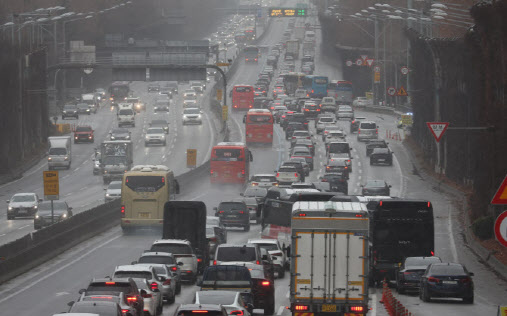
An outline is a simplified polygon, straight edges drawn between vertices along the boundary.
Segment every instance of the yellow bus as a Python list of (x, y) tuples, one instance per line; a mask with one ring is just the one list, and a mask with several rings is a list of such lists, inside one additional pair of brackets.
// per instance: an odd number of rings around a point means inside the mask
[(175, 199), (175, 194), (179, 194), (179, 185), (172, 172), (167, 166), (159, 165), (138, 165), (125, 173), (122, 180), (121, 201), (121, 226), (124, 233), (137, 228), (162, 228), (164, 210), (164, 206), (167, 201)]

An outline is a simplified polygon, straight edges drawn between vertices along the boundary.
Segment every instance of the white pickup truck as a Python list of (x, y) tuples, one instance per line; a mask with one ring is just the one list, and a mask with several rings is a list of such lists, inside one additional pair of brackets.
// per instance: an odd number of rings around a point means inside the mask
[(297, 171), (295, 167), (283, 166), (282, 167), (281, 166), (277, 172), (276, 170), (276, 178), (280, 186), (287, 185), (285, 186), (290, 186), (292, 183), (301, 181), (300, 180), (300, 175)]

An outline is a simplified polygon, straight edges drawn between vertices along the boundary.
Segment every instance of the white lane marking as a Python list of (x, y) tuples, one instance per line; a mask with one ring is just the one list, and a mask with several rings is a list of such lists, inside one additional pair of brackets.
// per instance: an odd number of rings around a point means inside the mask
[(277, 315), (282, 315), (283, 311), (285, 307), (284, 306), (280, 306), (278, 310)]
[(451, 215), (452, 213), (450, 208), (448, 205), (448, 232), (450, 245), (452, 256), (454, 261), (452, 262), (458, 262), (458, 257), (457, 253), (456, 246), (453, 234), (452, 216)]
[(0, 237), (7, 235), (5, 234), (0, 234)]
[[(212, 138), (210, 143), (209, 144), (208, 150), (205, 156), (204, 155), (203, 164), (205, 160), (206, 162), (207, 157), (210, 157), (212, 148), (214, 146), (215, 140), (215, 134), (212, 129), (211, 122), (209, 118), (207, 113), (204, 113), (205, 117), (208, 122), (207, 126), (208, 126), (209, 131)], [(218, 130), (217, 132), (219, 132)]]
[[(357, 163), (360, 168), (361, 166), (361, 162), (359, 160), (358, 163)], [(360, 158), (358, 157), (357, 157), (358, 159)]]
[(371, 316), (376, 316), (377, 308), (377, 296), (375, 292), (373, 295), (372, 293), (372, 300), (373, 304), (372, 309), (371, 313), (372, 312)]
[(194, 201), (206, 195), (208, 193), (205, 193), (201, 194), (191, 199), (190, 200), (190, 201)]
[(18, 230), (20, 230), (30, 226), (31, 225), (26, 225), (19, 227)]
[(0, 304), (8, 300), (29, 289), (35, 285), (58, 273), (64, 269), (72, 265), (81, 260), (93, 252), (102, 247), (121, 237), (123, 235), (119, 235), (108, 240), (96, 247), (83, 254), (75, 259), (60, 267), (51, 272), (49, 272), (40, 278), (30, 282), (29, 285), (26, 286), (17, 291), (14, 292), (0, 299)]
[(289, 298), (290, 296), (290, 291), (287, 291), (286, 296), (286, 298)]

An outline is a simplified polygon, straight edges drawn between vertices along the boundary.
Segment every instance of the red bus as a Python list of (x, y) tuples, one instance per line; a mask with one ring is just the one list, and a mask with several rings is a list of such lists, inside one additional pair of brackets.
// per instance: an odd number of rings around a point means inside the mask
[(244, 143), (238, 142), (221, 142), (212, 148), (210, 166), (210, 183), (238, 183), (245, 184), (249, 179), (249, 168), (250, 164), (253, 160), (253, 156)]
[(232, 92), (232, 108), (235, 110), (245, 109), (247, 110), (253, 108), (254, 104), (254, 90), (253, 86), (243, 85), (238, 85), (233, 87)]
[(265, 109), (250, 109), (244, 118), (244, 122), (246, 126), (246, 143), (257, 143), (272, 144), (273, 138), (273, 116), (269, 110)]

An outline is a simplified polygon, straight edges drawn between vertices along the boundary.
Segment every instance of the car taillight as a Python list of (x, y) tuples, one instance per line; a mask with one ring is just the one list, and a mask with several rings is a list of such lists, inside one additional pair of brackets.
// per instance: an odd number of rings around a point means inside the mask
[(359, 127), (358, 129), (358, 133), (359, 135), (361, 131)]
[(129, 310), (127, 309), (122, 309), (122, 313), (125, 314), (129, 312)]
[(378, 134), (378, 129), (376, 129), (376, 134)]
[(137, 301), (137, 297), (135, 296), (128, 296), (127, 299), (128, 302), (135, 302)]
[(259, 265), (260, 263), (259, 259), (258, 261), (257, 259), (256, 264)]
[(244, 214), (244, 211), (239, 211), (240, 214)]
[(105, 282), (106, 285), (115, 285), (115, 282), (107, 281), (109, 282)]
[(203, 261), (202, 258), (197, 258), (197, 262), (202, 262)]
[(219, 211), (220, 214), (223, 214), (225, 212), (223, 211)]
[(158, 283), (154, 282), (153, 281), (150, 285), (151, 290), (154, 291), (156, 289), (158, 289)]
[(309, 306), (305, 305), (295, 305), (294, 308), (296, 311), (307, 311), (309, 310)]
[(433, 282), (437, 283), (441, 281), (437, 278), (433, 277), (428, 277), (428, 282)]
[(355, 122), (355, 120), (350, 123), (354, 124)]
[(295, 177), (298, 177), (298, 173), (295, 173)]
[(245, 313), (241, 310), (235, 310), (229, 313), (232, 315), (243, 316), (244, 314)]
[(284, 255), (280, 252), (276, 253), (273, 253), (270, 255), (275, 256), (282, 256)]
[(269, 286), (270, 284), (270, 282), (268, 281), (262, 281), (261, 285), (262, 283), (262, 286)]
[(217, 265), (217, 261), (215, 259), (213, 262), (213, 265)]
[(163, 285), (171, 285), (171, 279), (166, 279), (163, 283)]
[(213, 242), (217, 242), (217, 238), (215, 237), (210, 238), (208, 239)]
[(471, 281), (472, 280), (468, 277), (462, 279), (460, 279), (460, 282), (463, 283), (470, 283)]
[(414, 273), (412, 272), (404, 272), (403, 275), (411, 275)]
[[(123, 204), (121, 207), (121, 217), (124, 218), (125, 216), (125, 207)], [(107, 285), (107, 282), (106, 283)]]
[(277, 172), (276, 177), (279, 177), (279, 173), (278, 174)]
[(321, 182), (328, 182), (328, 180), (326, 179), (321, 179)]
[(351, 306), (350, 309), (350, 311), (355, 312), (363, 312), (364, 308), (363, 306)]
[(208, 311), (206, 310), (193, 310), (192, 313), (208, 313)]
[(171, 266), (171, 271), (177, 271), (177, 267), (173, 266), (172, 268)]

